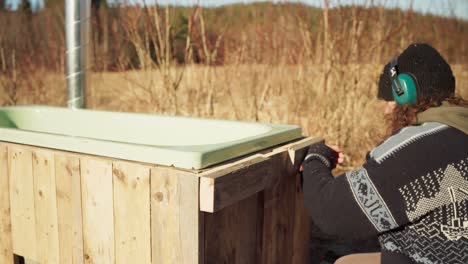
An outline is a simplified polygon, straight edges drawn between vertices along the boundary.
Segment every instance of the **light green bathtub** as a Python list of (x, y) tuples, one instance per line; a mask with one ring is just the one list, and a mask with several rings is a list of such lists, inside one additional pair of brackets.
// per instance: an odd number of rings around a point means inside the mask
[(0, 108), (0, 141), (4, 141), (108, 157), (177, 167), (189, 169), (199, 169), (302, 137), (300, 127), (291, 125), (266, 124), (155, 115), (111, 112), (88, 110), (72, 110), (65, 108), (42, 106), (16, 106)]

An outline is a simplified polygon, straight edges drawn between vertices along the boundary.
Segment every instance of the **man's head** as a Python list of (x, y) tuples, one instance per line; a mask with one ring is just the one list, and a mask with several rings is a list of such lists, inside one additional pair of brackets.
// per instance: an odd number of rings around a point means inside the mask
[(397, 64), (398, 74), (403, 75), (408, 74), (414, 80), (416, 91), (416, 101), (431, 99), (437, 101), (441, 101), (454, 95), (455, 89), (455, 79), (449, 65), (445, 60), (434, 48), (427, 44), (411, 44), (408, 48), (403, 51), (397, 58), (385, 66), (379, 79), (378, 90), (378, 98), (388, 101), (395, 101), (394, 94), (392, 87), (392, 73), (395, 69), (395, 64)]

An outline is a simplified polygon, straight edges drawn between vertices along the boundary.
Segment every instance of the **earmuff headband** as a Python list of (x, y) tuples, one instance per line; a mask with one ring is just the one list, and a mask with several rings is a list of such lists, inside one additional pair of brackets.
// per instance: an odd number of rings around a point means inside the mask
[(390, 64), (390, 68), (389, 73), (388, 73), (392, 83), (392, 88), (398, 96), (402, 96), (404, 93), (404, 91), (399, 81), (398, 80), (398, 73), (399, 75), (398, 68), (398, 56), (392, 60)]

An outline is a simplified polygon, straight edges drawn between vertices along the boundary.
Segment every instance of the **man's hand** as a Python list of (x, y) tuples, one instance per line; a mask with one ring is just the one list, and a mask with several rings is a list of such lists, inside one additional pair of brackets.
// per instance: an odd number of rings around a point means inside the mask
[[(331, 169), (335, 168), (337, 164), (343, 163), (344, 159), (343, 154), (341, 150), (338, 146), (327, 146), (323, 141), (321, 142), (310, 146), (307, 154), (303, 163), (303, 164), (309, 160), (318, 160), (325, 164), (325, 165)], [(301, 165), (300, 170), (302, 172), (304, 167)]]
[(334, 151), (338, 153), (337, 165), (342, 164), (343, 164), (344, 160), (344, 154), (342, 153), (342, 149), (340, 148), (336, 145), (329, 145), (331, 146), (326, 145), (329, 147), (334, 150)]

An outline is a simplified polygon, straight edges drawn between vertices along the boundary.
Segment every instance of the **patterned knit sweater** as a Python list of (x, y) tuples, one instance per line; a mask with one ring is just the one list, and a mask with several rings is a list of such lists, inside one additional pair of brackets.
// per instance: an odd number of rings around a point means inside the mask
[(407, 127), (400, 130), (370, 152), (364, 165), (357, 170), (348, 172), (335, 178), (331, 175), (330, 170), (320, 159), (312, 159), (304, 162), (303, 185), (306, 206), (313, 221), (325, 232), (348, 238), (359, 238), (378, 235), (382, 250), (382, 264), (417, 263), (433, 264), (457, 263), (464, 264), (468, 263), (468, 136), (458, 129), (436, 122), (428, 122), (421, 125)]

